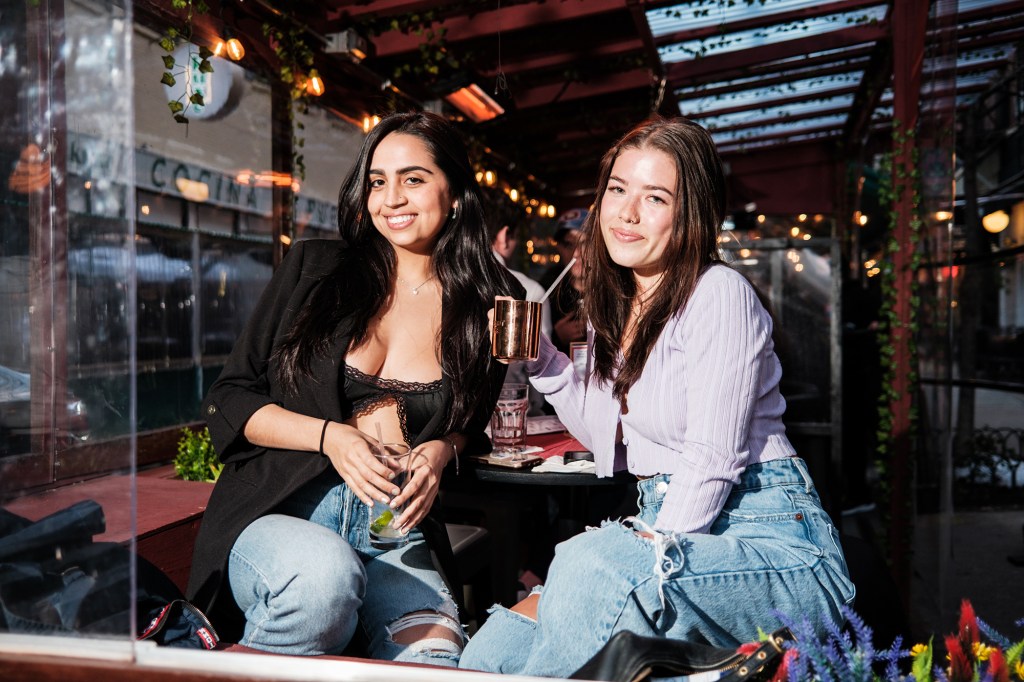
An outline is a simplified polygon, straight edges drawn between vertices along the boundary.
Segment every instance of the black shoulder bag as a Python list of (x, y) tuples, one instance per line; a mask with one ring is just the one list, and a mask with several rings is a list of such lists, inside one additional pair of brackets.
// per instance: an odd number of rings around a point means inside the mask
[(750, 654), (740, 653), (736, 650), (658, 637), (644, 637), (625, 630), (615, 633), (598, 653), (571, 675), (570, 679), (593, 680), (599, 682), (640, 682), (651, 679), (720, 672), (719, 682), (760, 682), (770, 679), (782, 659), (785, 642), (794, 639), (787, 627), (774, 632)]

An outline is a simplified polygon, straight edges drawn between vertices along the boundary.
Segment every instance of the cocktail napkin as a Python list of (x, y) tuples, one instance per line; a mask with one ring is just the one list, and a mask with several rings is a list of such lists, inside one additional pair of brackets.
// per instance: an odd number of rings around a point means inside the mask
[(533, 468), (532, 471), (537, 472), (566, 473), (583, 473), (596, 474), (595, 464), (593, 461), (579, 460), (565, 463), (562, 455), (556, 455), (546, 458), (543, 463)]

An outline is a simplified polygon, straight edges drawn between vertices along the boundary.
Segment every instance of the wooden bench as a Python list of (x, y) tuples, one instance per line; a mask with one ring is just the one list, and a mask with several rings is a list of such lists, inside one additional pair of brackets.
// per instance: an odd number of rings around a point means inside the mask
[[(175, 478), (173, 466), (168, 465), (140, 472), (136, 477), (137, 512), (136, 517), (137, 553), (161, 570), (184, 592), (187, 584), (194, 545), (201, 521), (213, 489), (213, 484), (183, 481)], [(5, 505), (8, 510), (31, 520), (37, 520), (83, 500), (93, 500), (103, 508), (106, 519), (106, 531), (94, 539), (98, 541), (128, 542), (131, 537), (131, 501), (130, 478), (126, 475), (111, 475), (15, 499)], [(477, 592), (474, 596), (477, 603), (476, 614), (478, 620), (490, 603), (491, 592), (486, 580), (489, 557), (487, 530), (476, 526), (448, 523), (448, 534), (465, 580), (472, 581)]]
[[(168, 465), (138, 473), (135, 479), (136, 499), (135, 529), (137, 553), (162, 570), (184, 591), (188, 578), (195, 539), (213, 487), (211, 483), (189, 482), (175, 479), (173, 467)], [(3, 506), (11, 512), (35, 521), (83, 500), (93, 500), (102, 507), (106, 520), (106, 530), (94, 540), (128, 543), (132, 535), (131, 481), (129, 475), (110, 475), (14, 499)]]

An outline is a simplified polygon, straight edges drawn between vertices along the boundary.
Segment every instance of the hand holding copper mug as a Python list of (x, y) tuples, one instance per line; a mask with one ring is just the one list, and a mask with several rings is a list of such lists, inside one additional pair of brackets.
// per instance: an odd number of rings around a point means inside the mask
[(499, 360), (510, 361), (535, 360), (539, 353), (539, 336), (541, 324), (541, 302), (517, 300), (507, 298), (497, 298), (495, 302), (492, 338), (492, 355)]
[(516, 300), (506, 297), (496, 297), (492, 323), (492, 355), (497, 359), (503, 361), (525, 361), (536, 360), (539, 355), (539, 340), (542, 316), (542, 306), (561, 280), (570, 270), (576, 259), (572, 258), (539, 301)]

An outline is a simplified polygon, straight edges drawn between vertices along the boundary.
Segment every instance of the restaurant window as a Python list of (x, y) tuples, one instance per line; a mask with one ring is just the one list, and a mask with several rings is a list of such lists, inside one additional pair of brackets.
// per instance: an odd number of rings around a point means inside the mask
[[(0, 445), (0, 509), (3, 513), (2, 538), (48, 515), (52, 532), (35, 555), (6, 545), (1, 633), (69, 635), (88, 630), (90, 635), (131, 641), (130, 618), (93, 621), (86, 613), (127, 613), (133, 598), (130, 558), (134, 543), (133, 498), (134, 419), (133, 360), (135, 318), (134, 143), (131, 121), (130, 44), (124, 29), (130, 12), (118, 4), (71, 1), (6, 3), (0, 11), (0, 95), (5, 103), (0, 136)], [(74, 622), (62, 622), (39, 606), (47, 603), (38, 587), (46, 581), (11, 580), (40, 565), (40, 555), (59, 568), (57, 583), (84, 585), (97, 578), (114, 578), (123, 589), (93, 593), (93, 601)], [(91, 475), (96, 471), (115, 472), (105, 483), (103, 500), (36, 492)], [(82, 547), (93, 549), (91, 560), (62, 565)], [(112, 540), (104, 546), (90, 545), (93, 539)]]

